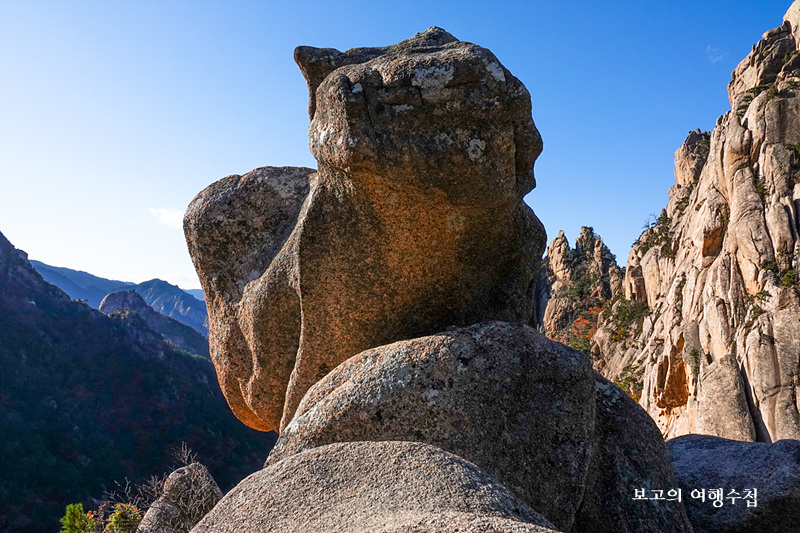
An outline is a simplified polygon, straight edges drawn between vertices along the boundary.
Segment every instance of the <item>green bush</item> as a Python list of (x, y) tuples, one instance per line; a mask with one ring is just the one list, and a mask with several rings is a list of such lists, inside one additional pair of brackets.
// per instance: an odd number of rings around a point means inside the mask
[(120, 503), (116, 503), (114, 512), (110, 515), (106, 524), (105, 531), (113, 533), (134, 533), (142, 519), (141, 513), (133, 504)]
[[(606, 303), (606, 309), (614, 309), (612, 320), (614, 324), (612, 340), (616, 342), (620, 341), (629, 335), (631, 326), (635, 325), (634, 335), (637, 336), (642, 333), (644, 320), (651, 312), (646, 300), (644, 301), (628, 300), (620, 296)], [(615, 305), (618, 301), (619, 305)]]
[(66, 514), (60, 521), (63, 526), (60, 533), (90, 533), (94, 531), (95, 527), (95, 522), (84, 512), (82, 504), (69, 504), (66, 508)]
[(643, 254), (653, 247), (660, 246), (661, 255), (668, 257), (674, 257), (674, 252), (672, 248), (672, 241), (673, 235), (670, 228), (673, 220), (666, 214), (666, 210), (662, 210), (658, 218), (652, 222), (646, 221), (643, 232), (640, 236), (634, 243), (634, 245), (640, 245), (640, 249)]
[(695, 376), (699, 375), (700, 369), (700, 363), (699, 352), (697, 348), (692, 348), (690, 352), (690, 356), (692, 361), (692, 365), (693, 373)]

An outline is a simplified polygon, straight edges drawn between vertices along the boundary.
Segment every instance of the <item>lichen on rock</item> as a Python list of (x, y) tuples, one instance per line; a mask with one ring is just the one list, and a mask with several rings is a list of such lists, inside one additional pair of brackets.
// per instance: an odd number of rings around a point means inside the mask
[(310, 147), (319, 164), (319, 170), (267, 168), (221, 180), (200, 193), (186, 210), (185, 227), (189, 248), (208, 300), (211, 350), (228, 402), (242, 421), (259, 430), (281, 429), (287, 426), (306, 391), (341, 362), (368, 348), (490, 319), (529, 323), (534, 320), (533, 288), (545, 241), (543, 226), (521, 198), (535, 186), (532, 167), (543, 146), (531, 116), (530, 96), (524, 85), (502, 66), (489, 50), (459, 40), (437, 27), (386, 48), (358, 48), (347, 52), (299, 46), (294, 55), (308, 82), (310, 95)]

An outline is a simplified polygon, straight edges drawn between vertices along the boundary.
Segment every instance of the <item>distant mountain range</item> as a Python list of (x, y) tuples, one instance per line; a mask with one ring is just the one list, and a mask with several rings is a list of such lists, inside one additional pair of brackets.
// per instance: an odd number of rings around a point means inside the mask
[(52, 532), (58, 529), (58, 520), (69, 503), (82, 502), (86, 505), (125, 478), (138, 483), (173, 466), (169, 451), (185, 441), (208, 467), (224, 491), (250, 473), (260, 468), (277, 435), (253, 431), (237, 420), (224, 400), (211, 361), (179, 349), (150, 327), (139, 313), (122, 308), (107, 315), (71, 298), (56, 286), (47, 283), (30, 264), (25, 253), (15, 249), (0, 233), (0, 433), (0, 531)]
[(174, 319), (157, 312), (150, 306), (146, 302), (136, 290), (118, 291), (105, 296), (98, 309), (108, 315), (121, 310), (128, 310), (138, 313), (148, 326), (160, 333), (170, 342), (192, 354), (201, 355), (210, 359), (208, 340), (199, 332), (195, 329)]
[(162, 314), (172, 318), (192, 327), (204, 335), (208, 335), (207, 311), (202, 293), (199, 289), (184, 290), (163, 280), (155, 279), (138, 284), (131, 282), (111, 280), (73, 269), (48, 265), (39, 261), (33, 260), (29, 262), (46, 281), (55, 285), (68, 294), (71, 298), (87, 300), (90, 306), (98, 309), (104, 297), (113, 292), (128, 290), (134, 290), (154, 309)]

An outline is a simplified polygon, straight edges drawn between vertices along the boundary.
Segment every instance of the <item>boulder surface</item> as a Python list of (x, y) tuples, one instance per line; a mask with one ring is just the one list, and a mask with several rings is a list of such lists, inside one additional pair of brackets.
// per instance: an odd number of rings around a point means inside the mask
[[(687, 512), (696, 533), (780, 533), (800, 530), (800, 440), (781, 440), (773, 444), (735, 441), (706, 435), (688, 435), (672, 439), (667, 443), (680, 485), (684, 492)], [(692, 490), (707, 490), (723, 489), (723, 506), (717, 507), (706, 496), (706, 500), (691, 497)], [(746, 492), (755, 488), (754, 499), (744, 499)]]
[(165, 481), (162, 494), (150, 507), (137, 528), (136, 533), (182, 533), (187, 532), (191, 529), (219, 502), (223, 495), (218, 486), (206, 467), (196, 462), (177, 469), (169, 475)]
[(193, 529), (194, 533), (257, 531), (309, 533), (339, 531), (351, 533), (368, 532), (477, 532), (482, 531), (548, 533), (557, 531), (549, 522), (472, 464), (447, 452), (427, 444), (406, 442), (354, 442), (333, 444), (299, 453), (251, 475), (225, 496), (215, 508)]
[(307, 390), (344, 360), (368, 348), (491, 319), (530, 323), (534, 320), (534, 284), (545, 242), (543, 226), (522, 199), (535, 185), (532, 167), (543, 146), (532, 119), (529, 91), (486, 49), (458, 40), (440, 28), (432, 28), (394, 46), (341, 51), (300, 47), (294, 55), (308, 81), (311, 98), (310, 146), (320, 170), (264, 168), (245, 176), (231, 176), (210, 186), (189, 204), (184, 223), (189, 249), (208, 300), (211, 350), (225, 394), (238, 417), (250, 426), (263, 430), (285, 428)]
[(677, 487), (669, 455), (657, 427), (644, 411), (621, 390), (591, 370), (591, 362), (584, 354), (548, 339), (528, 326), (498, 322), (488, 322), (368, 350), (347, 360), (310, 389), (270, 455), (266, 465), (275, 465), (301, 451), (335, 442), (404, 440), (429, 443), (471, 461), (552, 522), (559, 530), (591, 533), (628, 531), (665, 532), (691, 532), (682, 504), (676, 502), (632, 500), (636, 488), (648, 487), (669, 489)]
[(584, 491), (594, 432), (595, 383), (590, 361), (580, 353), (550, 340), (526, 325), (490, 322), (367, 350), (341, 364), (307, 392), (293, 421), (287, 426), (268, 459), (268, 466), (301, 451), (335, 442), (408, 440), (429, 443), (455, 454), (477, 465), (561, 529), (570, 527)]

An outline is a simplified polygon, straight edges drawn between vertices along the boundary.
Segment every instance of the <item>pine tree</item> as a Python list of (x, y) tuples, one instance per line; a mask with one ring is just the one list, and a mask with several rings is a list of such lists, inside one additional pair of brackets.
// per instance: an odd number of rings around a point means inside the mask
[(63, 526), (60, 533), (91, 533), (94, 529), (95, 523), (84, 512), (82, 503), (70, 504), (66, 506), (66, 514), (60, 521)]

